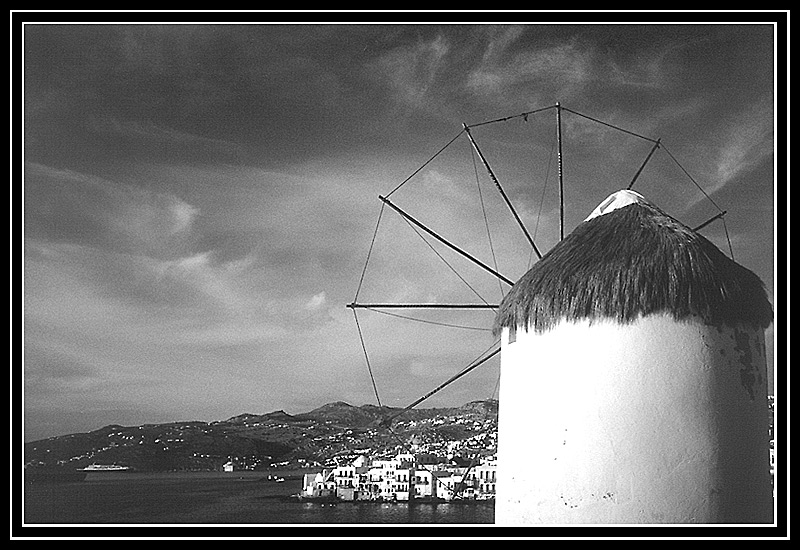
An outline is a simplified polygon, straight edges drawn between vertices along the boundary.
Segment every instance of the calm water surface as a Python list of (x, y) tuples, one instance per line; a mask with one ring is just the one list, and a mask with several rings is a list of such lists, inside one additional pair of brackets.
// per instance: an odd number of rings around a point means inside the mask
[(89, 473), (83, 482), (25, 485), (24, 518), (27, 524), (353, 524), (491, 524), (494, 520), (494, 504), (486, 501), (468, 504), (351, 503), (325, 504), (283, 500), (279, 497), (301, 492), (301, 479), (288, 479), (282, 483), (266, 481), (264, 472), (221, 473), (216, 472), (147, 474), (143, 473)]

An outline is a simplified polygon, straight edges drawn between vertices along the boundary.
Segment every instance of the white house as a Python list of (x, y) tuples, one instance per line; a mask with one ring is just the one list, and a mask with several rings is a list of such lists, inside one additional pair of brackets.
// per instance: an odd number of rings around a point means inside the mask
[(456, 474), (448, 471), (446, 474), (441, 475), (437, 475), (436, 481), (436, 497), (446, 500), (453, 500), (457, 494), (463, 496), (463, 492), (465, 488), (463, 483), (464, 481), (462, 474)]
[(434, 474), (430, 469), (418, 468), (414, 472), (414, 479), (413, 490), (414, 498), (425, 498), (436, 497), (436, 486)]
[(306, 497), (312, 497), (316, 498), (325, 497), (336, 497), (336, 483), (333, 478), (333, 471), (328, 469), (324, 469), (320, 472), (304, 474), (303, 479), (303, 490), (302, 495)]
[(494, 498), (496, 494), (497, 474), (497, 459), (493, 457), (484, 461), (480, 464), (474, 467), (474, 474), (477, 479), (477, 492), (478, 498)]
[(408, 501), (415, 493), (414, 487), (415, 477), (415, 471), (413, 467), (409, 468), (398, 468), (395, 472), (394, 479), (392, 485), (392, 491), (396, 500), (401, 501)]

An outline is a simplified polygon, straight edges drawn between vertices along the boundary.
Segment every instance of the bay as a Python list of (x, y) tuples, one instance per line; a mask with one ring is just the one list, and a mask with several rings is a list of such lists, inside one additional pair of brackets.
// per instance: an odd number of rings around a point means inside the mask
[[(494, 520), (494, 503), (490, 501), (463, 503), (403, 503), (344, 502), (329, 504), (292, 500), (284, 498), (301, 491), (302, 472), (217, 472), (129, 473), (103, 472), (88, 474), (85, 480), (77, 482), (38, 484), (26, 484), (24, 495), (24, 520), (26, 524), (58, 524), (107, 525), (146, 524), (150, 525), (183, 524), (324, 524), (347, 525), (382, 524), (491, 524)], [(268, 479), (268, 475), (285, 477), (282, 484)]]

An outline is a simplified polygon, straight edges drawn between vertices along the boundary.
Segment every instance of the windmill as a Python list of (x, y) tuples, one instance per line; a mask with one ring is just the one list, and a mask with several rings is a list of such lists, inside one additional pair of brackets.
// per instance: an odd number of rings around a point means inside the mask
[[(768, 522), (771, 516), (768, 469), (766, 370), (763, 330), (772, 321), (772, 310), (758, 276), (736, 263), (724, 219), (726, 211), (718, 207), (661, 142), (557, 105), (468, 126), (382, 200), (381, 212), (352, 308), (376, 396), (380, 400), (356, 310), (488, 310), (496, 312), (495, 334), (502, 337), (465, 368), (394, 415), (399, 416), (501, 353), (497, 521), (504, 524), (553, 523), (666, 523)], [(461, 136), (466, 136), (474, 154), (487, 173), (538, 262), (516, 281), (445, 237), (390, 200), (392, 195)], [(407, 224), (510, 288), (500, 303), (362, 303), (358, 298), (385, 206), (397, 213)], [(556, 112), (559, 214), (559, 242), (543, 255), (472, 134), (478, 127), (532, 117), (550, 109)], [(590, 216), (565, 237), (562, 112), (646, 142), (651, 148), (627, 185), (604, 200)], [(718, 213), (692, 229), (631, 190), (658, 149), (663, 151), (716, 208)], [(730, 259), (697, 232), (717, 220), (723, 221)]]

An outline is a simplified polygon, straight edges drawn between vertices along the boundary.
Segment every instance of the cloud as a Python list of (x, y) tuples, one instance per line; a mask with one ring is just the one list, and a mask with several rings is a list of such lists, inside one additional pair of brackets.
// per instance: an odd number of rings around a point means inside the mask
[[(738, 178), (758, 166), (774, 153), (774, 145), (773, 108), (771, 98), (758, 101), (724, 121), (719, 137), (721, 144), (714, 149), (711, 158), (711, 167), (707, 176), (709, 184), (703, 186), (706, 194), (712, 197)], [(705, 199), (705, 195), (698, 193), (689, 204), (690, 208)]]
[(585, 81), (592, 75), (591, 52), (583, 50), (573, 43), (567, 43), (543, 47), (514, 54), (509, 59), (495, 60), (496, 54), (479, 66), (471, 71), (467, 84), (474, 91), (480, 95), (485, 96), (506, 92), (517, 86), (537, 82), (552, 86), (564, 87)]
[(202, 324), (196, 327), (171, 327), (171, 337), (176, 345), (197, 348), (239, 347), (245, 345), (279, 343), (290, 337), (293, 333), (278, 322), (270, 318), (243, 317)]
[(437, 359), (424, 359), (416, 358), (409, 361), (408, 366), (408, 373), (414, 377), (430, 379), (441, 379), (443, 375), (441, 365), (441, 358)]
[(763, 103), (753, 106), (752, 110), (744, 115), (741, 121), (733, 122), (726, 131), (725, 142), (719, 152), (717, 163), (717, 182), (714, 190), (721, 187), (741, 173), (755, 165), (774, 151), (773, 134), (773, 120), (771, 107)]
[[(197, 400), (210, 394), (225, 405), (216, 405), (215, 414), (234, 414), (244, 392), (233, 395), (244, 383), (238, 379), (270, 357), (272, 347), (284, 347), (285, 339), (293, 334), (282, 319), (281, 307), (290, 307), (240, 280), (250, 274), (248, 259), (218, 263), (210, 253), (195, 254), (166, 262), (67, 243), (42, 243), (29, 238), (26, 243), (25, 297), (25, 354), (26, 414), (41, 415), (58, 406), (87, 411), (129, 406), (125, 418), (136, 417), (140, 422), (194, 415), (205, 406)], [(94, 429), (98, 425), (82, 424), (80, 430)], [(104, 423), (115, 421), (116, 416), (103, 419)]]
[(236, 284), (236, 275), (246, 267), (247, 262), (240, 261), (226, 264), (214, 264), (211, 252), (203, 252), (173, 260), (152, 263), (155, 272), (159, 275), (159, 279), (167, 279), (178, 282), (192, 289), (205, 298), (229, 311), (238, 312), (243, 311), (248, 308), (249, 300), (243, 297)]
[[(78, 383), (93, 378), (97, 373), (97, 369), (85, 363), (63, 348), (63, 346), (43, 345), (39, 343), (31, 343), (25, 347), (25, 381), (26, 389), (35, 393), (44, 391), (54, 384), (64, 386), (73, 383)], [(29, 335), (36, 335), (36, 328), (30, 327)]]
[[(32, 365), (41, 363), (30, 372), (57, 372), (56, 365), (76, 365), (66, 372), (95, 377), (91, 371), (80, 371), (78, 367), (123, 373), (132, 368), (147, 372), (163, 363), (176, 366), (191, 361), (190, 357), (200, 350), (228, 349), (231, 356), (236, 350), (268, 345), (278, 345), (297, 331), (298, 327), (308, 327), (307, 314), (295, 301), (295, 297), (254, 278), (252, 256), (219, 263), (209, 251), (165, 261), (110, 252), (86, 246), (58, 243), (42, 243), (28, 238), (24, 303), (26, 328), (25, 345), (45, 350), (58, 349), (73, 358), (68, 362), (42, 361), (53, 355), (34, 354), (25, 358)], [(204, 368), (210, 357), (201, 355), (197, 368)], [(322, 316), (325, 310), (321, 301), (314, 317)], [(252, 356), (244, 354), (242, 366), (252, 360)], [(52, 384), (37, 384), (42, 389), (54, 388)]]
[(511, 26), (490, 26), (485, 28), (485, 33), (488, 37), (488, 41), (483, 53), (482, 60), (484, 64), (491, 63), (506, 56), (508, 51), (515, 45), (523, 35), (525, 31), (525, 26), (521, 25), (513, 25)]
[(230, 160), (242, 158), (246, 150), (239, 144), (224, 140), (196, 135), (148, 121), (118, 118), (107, 115), (89, 117), (87, 121), (87, 129), (100, 135), (105, 139), (113, 138), (132, 142), (156, 149), (162, 149), (166, 146), (172, 146), (187, 153), (195, 155), (199, 152), (210, 154), (220, 155)]
[(68, 241), (107, 247), (123, 246), (127, 248), (151, 250), (162, 249), (166, 243), (172, 243), (171, 238), (189, 231), (200, 212), (197, 208), (169, 193), (149, 191), (145, 189), (66, 169), (58, 169), (34, 163), (25, 163), (25, 197), (26, 231), (30, 235), (57, 241)]
[(133, 335), (148, 335), (161, 338), (174, 331), (224, 323), (239, 316), (248, 322), (268, 312), (269, 301), (245, 281), (249, 263), (243, 260), (221, 263), (213, 261), (210, 252), (168, 260), (162, 260), (65, 243), (44, 243), (31, 239), (26, 239), (25, 320), (56, 330), (81, 330), (128, 339)]
[(191, 226), (192, 223), (199, 213), (198, 209), (174, 197), (171, 206), (175, 220), (175, 224), (172, 233), (180, 232), (188, 230)]
[(372, 63), (369, 70), (377, 80), (383, 83), (392, 94), (392, 101), (398, 104), (426, 110), (437, 94), (432, 97), (430, 91), (440, 78), (445, 67), (445, 59), (450, 51), (450, 43), (444, 36), (438, 35), (431, 39), (419, 41), (413, 44), (400, 46), (390, 50)]
[[(48, 221), (58, 225), (26, 240), (26, 317), (52, 330), (78, 330), (82, 334), (119, 341), (114, 347), (139, 343), (168, 356), (176, 346), (208, 349), (276, 343), (299, 331), (311, 333), (331, 322), (329, 302), (332, 295), (343, 305), (342, 289), (356, 284), (338, 277), (350, 266), (352, 251), (363, 252), (361, 246), (348, 236), (356, 219), (352, 215), (353, 205), (342, 199), (359, 196), (351, 181), (340, 181), (328, 171), (310, 179), (249, 168), (208, 170), (165, 167), (139, 172), (149, 179), (174, 181), (178, 187), (192, 187), (195, 206), (167, 193), (148, 195), (135, 188), (77, 173), (33, 165), (39, 190), (28, 204), (43, 209), (52, 185), (63, 187), (51, 201)], [(75, 211), (69, 216), (92, 229), (85, 235), (68, 235), (63, 232), (65, 204)], [(226, 181), (225, 193), (218, 194), (218, 181)], [(46, 221), (38, 218), (30, 220), (32, 227)], [(201, 208), (205, 213), (202, 225), (197, 224)], [(87, 201), (92, 197), (96, 204), (93, 209)]]
[(311, 299), (304, 305), (304, 309), (311, 311), (318, 310), (324, 306), (326, 302), (326, 296), (324, 291), (323, 291), (311, 297)]
[[(621, 97), (633, 107), (653, 94), (675, 86), (675, 75), (680, 69), (674, 62), (674, 52), (679, 41), (654, 40), (636, 49), (625, 47), (625, 37), (612, 38), (617, 30), (611, 27), (608, 34), (596, 33), (590, 27), (584, 32), (577, 32), (576, 27), (550, 26), (488, 26), (474, 41), (473, 49), (482, 48), (482, 54), (478, 61), (467, 67), (465, 86), (478, 98), (506, 108), (524, 108), (574, 100), (578, 104), (591, 100), (597, 109), (618, 103)], [(609, 99), (609, 92), (614, 93), (614, 99)]]

